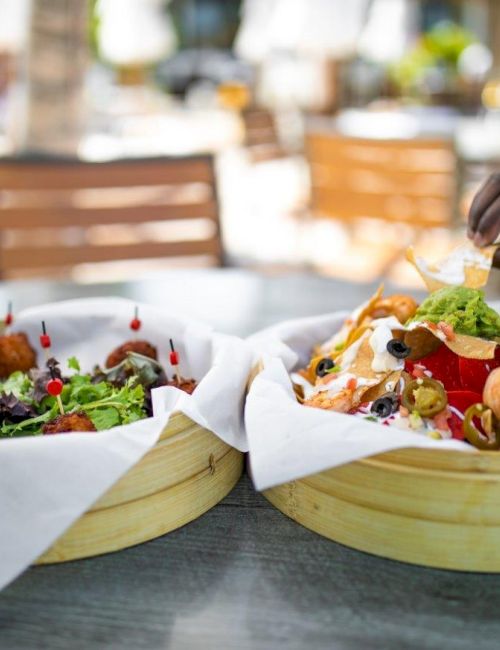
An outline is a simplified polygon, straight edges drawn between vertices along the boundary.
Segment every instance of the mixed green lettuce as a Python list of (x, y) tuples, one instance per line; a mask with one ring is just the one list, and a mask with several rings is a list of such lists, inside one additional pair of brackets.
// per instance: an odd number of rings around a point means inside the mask
[[(128, 360), (108, 373), (98, 369), (92, 374), (82, 374), (77, 360), (73, 358), (68, 361), (68, 366), (76, 372), (65, 379), (61, 397), (65, 413), (83, 412), (89, 417), (98, 431), (109, 429), (116, 426), (128, 424), (147, 417), (150, 413), (148, 402), (152, 385), (161, 383), (162, 377), (154, 362), (149, 363), (141, 357), (137, 362), (138, 368)], [(53, 420), (60, 414), (56, 398), (47, 394), (45, 387), (50, 374), (45, 370), (34, 369), (28, 373), (15, 372), (6, 380), (0, 383), (0, 437), (13, 437), (31, 435), (39, 435), (44, 424)], [(52, 369), (58, 364), (53, 363)]]

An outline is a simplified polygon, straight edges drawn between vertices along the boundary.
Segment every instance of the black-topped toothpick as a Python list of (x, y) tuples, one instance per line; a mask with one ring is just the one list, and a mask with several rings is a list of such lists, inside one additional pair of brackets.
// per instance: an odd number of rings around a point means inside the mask
[(7, 332), (8, 334), (8, 330), (10, 326), (11, 326), (13, 322), (13, 318), (12, 301), (8, 301), (8, 307), (4, 323), (5, 323), (6, 334)]
[(171, 365), (174, 367), (175, 371), (174, 377), (178, 385), (180, 384), (180, 379), (181, 379), (178, 367), (179, 365), (179, 356), (177, 352), (174, 347), (173, 341), (170, 337), (169, 341), (171, 350), (169, 357)]

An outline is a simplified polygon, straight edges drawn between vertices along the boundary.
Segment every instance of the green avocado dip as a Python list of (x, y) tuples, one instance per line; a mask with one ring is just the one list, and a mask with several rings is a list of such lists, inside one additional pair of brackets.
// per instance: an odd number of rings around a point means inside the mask
[(418, 308), (413, 318), (408, 322), (423, 321), (429, 321), (437, 324), (443, 321), (451, 325), (455, 332), (487, 339), (493, 339), (500, 336), (500, 315), (485, 303), (483, 291), (457, 286), (443, 288), (432, 293)]

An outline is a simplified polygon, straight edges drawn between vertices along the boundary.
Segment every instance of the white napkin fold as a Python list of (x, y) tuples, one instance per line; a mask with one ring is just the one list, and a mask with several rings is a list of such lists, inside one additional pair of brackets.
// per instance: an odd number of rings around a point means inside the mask
[[(246, 450), (242, 411), (247, 379), (251, 364), (251, 352), (246, 343), (234, 337), (214, 333), (210, 328), (185, 319), (181, 319), (148, 305), (138, 304), (142, 327), (137, 336), (148, 340), (158, 348), (159, 359), (170, 377), (173, 373), (169, 363), (169, 338), (173, 339), (180, 356), (180, 370), (183, 376), (196, 378), (200, 383), (192, 396), (172, 387), (164, 387), (153, 392), (154, 417), (95, 434), (76, 434), (4, 439), (0, 439), (0, 588), (4, 587), (34, 561), (82, 514), (98, 499), (156, 443), (172, 412), (181, 411), (237, 449)], [(13, 329), (27, 332), (32, 344), (38, 351), (39, 363), (43, 364), (43, 354), (38, 343), (42, 318), (52, 339), (52, 353), (66, 370), (66, 359), (76, 355), (84, 372), (98, 364), (103, 365), (107, 355), (116, 346), (133, 337), (129, 327), (136, 303), (116, 298), (101, 298), (61, 302), (29, 309), (17, 316)]]
[(390, 428), (347, 415), (306, 407), (298, 403), (293, 391), (289, 373), (293, 368), (306, 365), (313, 346), (327, 339), (339, 329), (346, 316), (345, 312), (285, 322), (256, 334), (248, 339), (254, 350), (254, 360), (262, 360), (264, 368), (252, 383), (246, 402), (245, 421), (249, 447), (251, 473), (256, 489), (262, 490), (362, 458), (395, 449), (413, 447), (436, 449), (449, 449), (471, 452), (476, 451), (471, 446), (456, 440), (436, 441), (424, 436), (394, 428)]

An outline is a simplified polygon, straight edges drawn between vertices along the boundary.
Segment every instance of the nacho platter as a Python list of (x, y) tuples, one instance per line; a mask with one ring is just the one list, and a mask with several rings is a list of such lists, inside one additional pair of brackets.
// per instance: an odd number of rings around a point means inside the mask
[[(386, 425), (388, 437), (392, 426), (404, 427), (437, 440), (453, 438), (470, 442), (479, 448), (470, 453), (449, 450), (401, 449), (358, 460), (314, 475), (266, 490), (264, 494), (271, 503), (297, 522), (333, 540), (365, 552), (414, 564), (446, 569), (485, 572), (500, 572), (500, 507), (500, 415), (497, 410), (500, 399), (500, 348), (496, 323), (492, 331), (470, 330), (444, 310), (437, 319), (432, 318), (437, 296), (458, 295), (482, 299), (479, 289), (488, 278), (483, 260), (478, 264), (481, 280), (473, 271), (475, 259), (465, 255), (468, 265), (462, 286), (432, 285), (431, 302), (418, 307), (409, 296), (383, 297), (382, 290), (349, 317), (341, 330), (313, 350), (309, 365), (291, 375), (297, 399), (305, 406), (337, 411)], [(396, 347), (396, 358), (391, 359), (386, 355), (389, 339)], [(425, 282), (424, 273), (440, 274), (440, 268), (419, 268)], [(480, 306), (475, 313), (479, 319)]]

